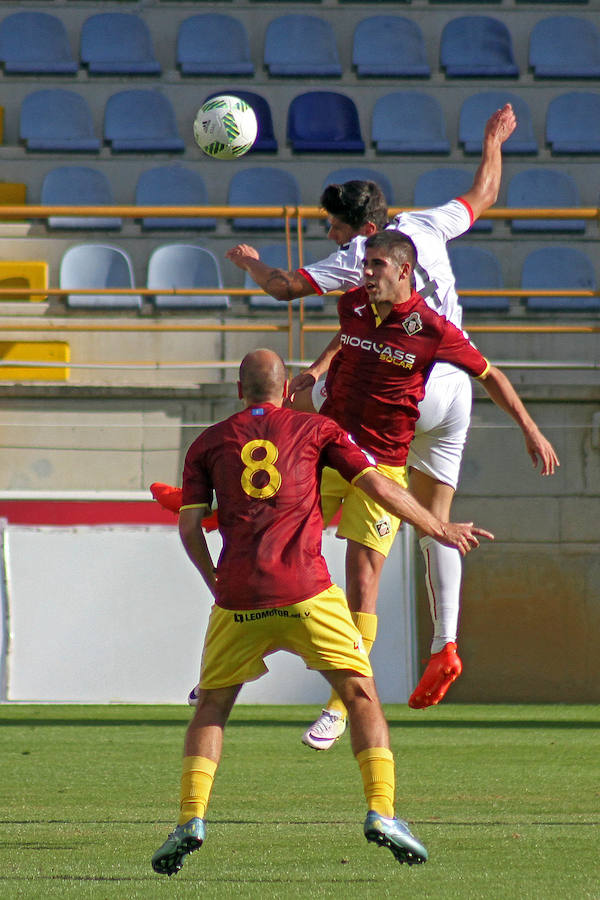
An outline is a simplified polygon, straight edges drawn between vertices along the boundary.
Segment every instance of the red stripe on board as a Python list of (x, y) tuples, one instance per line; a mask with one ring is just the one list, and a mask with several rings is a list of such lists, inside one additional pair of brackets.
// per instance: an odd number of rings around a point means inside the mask
[(28, 525), (122, 525), (132, 524), (141, 525), (156, 524), (177, 526), (178, 516), (162, 507), (154, 501), (102, 501), (44, 500), (16, 500), (0, 500), (0, 517), (8, 520), (11, 524)]

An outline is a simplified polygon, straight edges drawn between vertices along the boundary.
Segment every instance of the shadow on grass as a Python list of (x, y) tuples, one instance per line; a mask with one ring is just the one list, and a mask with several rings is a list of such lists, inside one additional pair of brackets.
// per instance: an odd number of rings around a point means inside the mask
[[(588, 719), (567, 720), (555, 719), (507, 719), (497, 720), (463, 719), (409, 720), (387, 716), (389, 726), (411, 729), (462, 729), (466, 728), (481, 729), (541, 729), (552, 728), (569, 730), (574, 729), (600, 729), (600, 720)], [(31, 727), (136, 727), (172, 728), (188, 724), (191, 714), (182, 713), (180, 717), (167, 719), (152, 718), (148, 719), (130, 718), (92, 718), (74, 715), (67, 718), (53, 717), (23, 717), (7, 715), (0, 712), (0, 726)], [(260, 718), (249, 720), (236, 719), (235, 715), (230, 721), (229, 727), (244, 728), (269, 728), (278, 726), (288, 728), (306, 727), (307, 721), (305, 716), (292, 719)]]

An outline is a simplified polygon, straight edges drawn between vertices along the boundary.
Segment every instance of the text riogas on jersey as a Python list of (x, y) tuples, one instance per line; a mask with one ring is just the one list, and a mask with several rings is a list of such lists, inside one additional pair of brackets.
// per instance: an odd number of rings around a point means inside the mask
[(416, 355), (412, 353), (408, 353), (401, 349), (392, 347), (386, 344), (352, 335), (349, 335), (342, 332), (340, 339), (342, 344), (369, 352), (375, 353), (382, 361), (392, 363), (408, 369), (412, 369), (416, 360)]

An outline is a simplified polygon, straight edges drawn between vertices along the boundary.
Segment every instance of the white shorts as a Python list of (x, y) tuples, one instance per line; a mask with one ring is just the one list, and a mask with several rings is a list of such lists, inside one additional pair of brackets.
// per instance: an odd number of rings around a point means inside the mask
[[(458, 484), (463, 451), (469, 427), (472, 402), (472, 389), (469, 375), (463, 371), (444, 365), (435, 367), (427, 383), (425, 396), (419, 405), (420, 416), (416, 424), (415, 435), (411, 443), (407, 460), (407, 467), (412, 467), (455, 489)], [(435, 373), (439, 367), (440, 375)]]
[[(425, 396), (419, 405), (420, 414), (406, 464), (455, 489), (458, 484), (463, 451), (469, 427), (472, 402), (472, 390), (469, 374), (446, 364), (438, 364), (434, 368), (426, 386)], [(326, 397), (324, 376), (316, 382), (312, 391), (312, 399), (315, 410), (319, 411)]]

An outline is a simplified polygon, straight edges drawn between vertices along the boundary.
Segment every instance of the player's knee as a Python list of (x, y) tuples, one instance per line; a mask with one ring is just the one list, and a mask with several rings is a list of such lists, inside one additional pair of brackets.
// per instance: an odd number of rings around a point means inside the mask
[(198, 699), (194, 716), (192, 722), (197, 721), (205, 723), (212, 720), (216, 724), (222, 724), (227, 720), (235, 701), (237, 694), (237, 690), (229, 688), (226, 689), (208, 690), (199, 689), (198, 694)]
[(355, 592), (357, 596), (366, 600), (370, 599), (373, 595), (377, 596), (381, 572), (385, 558), (380, 554), (373, 551), (368, 552), (366, 548), (362, 548), (364, 552), (360, 552), (356, 557), (355, 564), (349, 567), (349, 575)]
[(342, 688), (339, 692), (350, 713), (366, 704), (379, 706), (379, 700), (376, 689), (374, 679), (366, 676), (349, 676), (345, 680)]

